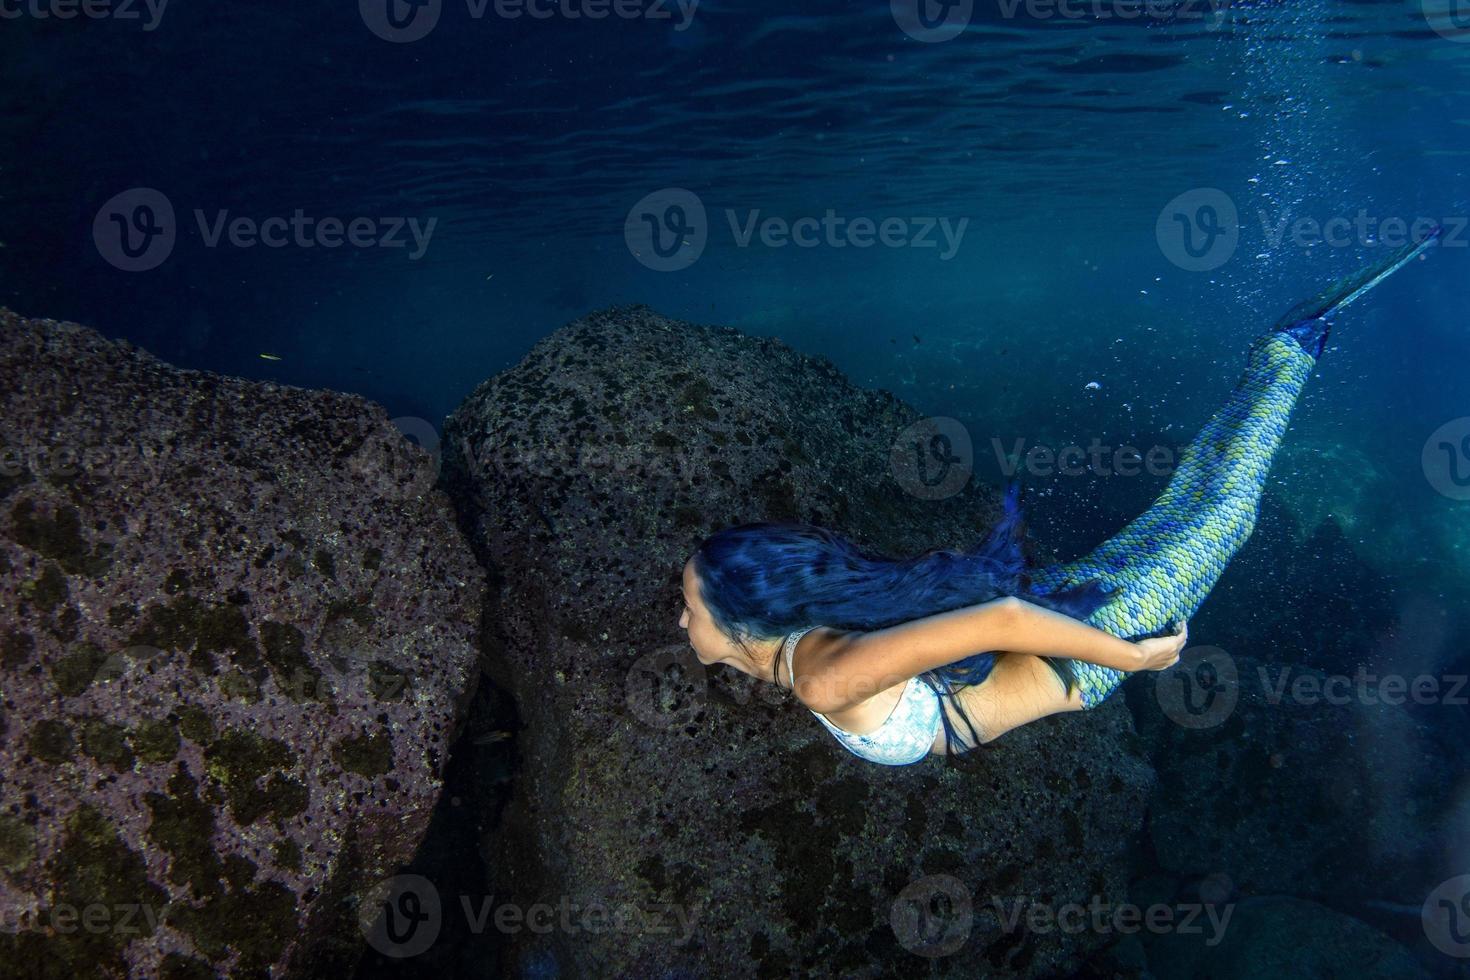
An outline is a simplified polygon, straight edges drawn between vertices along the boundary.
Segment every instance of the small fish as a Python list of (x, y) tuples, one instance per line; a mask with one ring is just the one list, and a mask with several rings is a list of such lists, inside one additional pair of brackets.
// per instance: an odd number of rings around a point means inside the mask
[(1099, 381), (1091, 381), (1085, 385), (1085, 390), (1098, 390), (1102, 387)]
[(920, 336), (914, 333), (913, 338), (914, 342), (917, 346), (921, 341)]
[(273, 361), (279, 361), (283, 359), (280, 356), (272, 353), (266, 353), (264, 352), (259, 355), (262, 359)]
[(511, 736), (511, 732), (503, 730), (495, 730), (476, 737), (472, 740), (473, 744), (480, 745), (490, 744), (505, 740)]

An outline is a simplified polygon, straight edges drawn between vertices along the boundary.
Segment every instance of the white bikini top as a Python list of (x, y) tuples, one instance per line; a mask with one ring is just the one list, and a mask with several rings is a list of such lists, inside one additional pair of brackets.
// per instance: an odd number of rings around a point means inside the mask
[[(850, 733), (833, 724), (823, 715), (808, 708), (839, 742), (854, 754), (869, 761), (890, 765), (905, 765), (921, 761), (927, 756), (942, 724), (939, 697), (916, 675), (909, 680), (891, 714), (877, 730), (864, 735)], [(814, 626), (788, 634), (783, 647), (788, 674), (794, 689), (794, 648), (805, 634), (818, 627)]]

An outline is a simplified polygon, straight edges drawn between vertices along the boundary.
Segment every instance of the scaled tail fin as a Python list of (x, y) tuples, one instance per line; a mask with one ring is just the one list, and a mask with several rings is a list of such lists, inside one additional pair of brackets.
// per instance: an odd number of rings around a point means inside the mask
[(1418, 241), (1399, 247), (1378, 262), (1339, 280), (1309, 299), (1295, 305), (1278, 321), (1273, 329), (1291, 334), (1314, 357), (1319, 356), (1331, 326), (1330, 320), (1337, 312), (1355, 301), (1418, 255), (1439, 238), (1443, 229), (1437, 224)]

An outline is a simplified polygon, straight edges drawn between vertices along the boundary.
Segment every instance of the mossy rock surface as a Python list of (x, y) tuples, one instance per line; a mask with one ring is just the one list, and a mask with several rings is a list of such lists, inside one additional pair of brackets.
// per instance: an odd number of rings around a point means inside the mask
[[(0, 417), (6, 420), (0, 478), (0, 774), (0, 907), (29, 916), (20, 930), (0, 930), (0, 976), (308, 976), (348, 974), (363, 945), (353, 905), (414, 854), (439, 793), (444, 762), (474, 685), (484, 576), (457, 528), (431, 457), (403, 438), (381, 408), (358, 397), (178, 370), (129, 345), (74, 324), (24, 319), (0, 310)], [(57, 929), (89, 909), (105, 929)]]

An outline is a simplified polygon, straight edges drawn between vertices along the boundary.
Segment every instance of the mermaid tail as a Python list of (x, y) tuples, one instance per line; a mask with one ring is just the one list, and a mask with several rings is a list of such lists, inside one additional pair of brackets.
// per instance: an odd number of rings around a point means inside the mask
[(1400, 247), (1382, 260), (1334, 283), (1315, 296), (1294, 306), (1276, 323), (1276, 329), (1287, 330), (1304, 321), (1325, 320), (1359, 298), (1415, 257), (1441, 236), (1442, 228), (1436, 225), (1419, 241)]
[[(1325, 343), (1332, 316), (1409, 261), (1440, 235), (1437, 227), (1418, 242), (1404, 246), (1372, 266), (1343, 279), (1307, 301), (1297, 304), (1270, 330), (1251, 343), (1246, 369), (1225, 401), (1181, 454), (1179, 464), (1164, 490), (1147, 511), (1085, 557), (1032, 572), (1032, 584), (1039, 591), (1063, 590), (1096, 579), (1113, 594), (1084, 621), (1117, 636), (1132, 639), (1170, 632), (1172, 623), (1192, 616), (1254, 528), (1264, 482), (1294, 406)], [(1079, 683), (1084, 707), (1093, 708), (1115, 690), (1130, 673), (1082, 661), (1067, 661)]]

